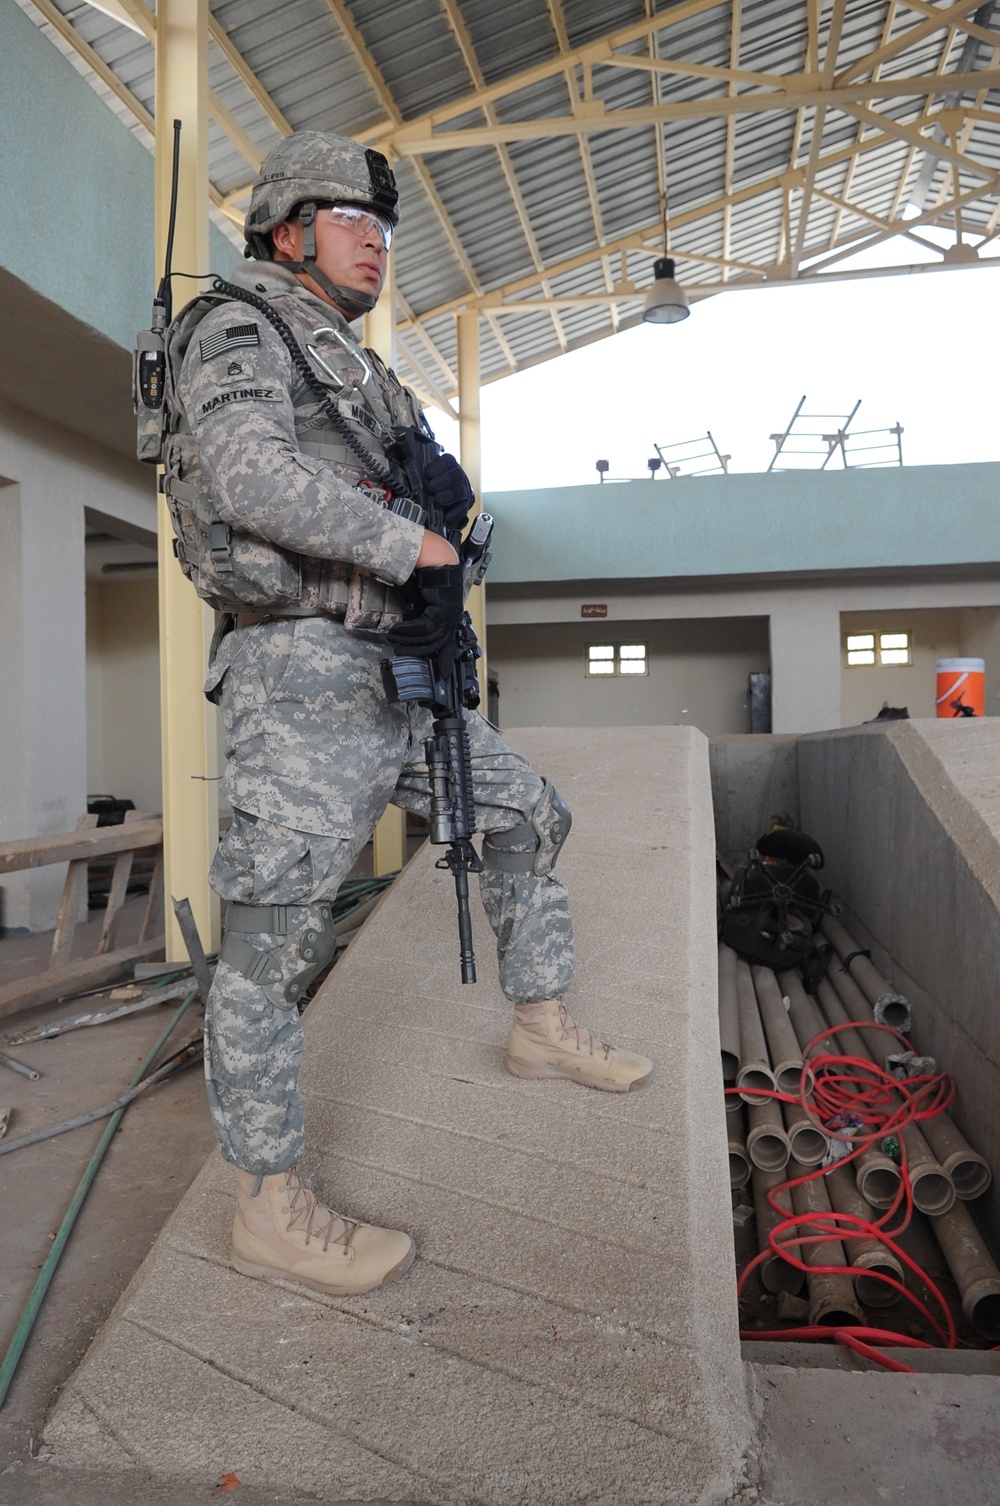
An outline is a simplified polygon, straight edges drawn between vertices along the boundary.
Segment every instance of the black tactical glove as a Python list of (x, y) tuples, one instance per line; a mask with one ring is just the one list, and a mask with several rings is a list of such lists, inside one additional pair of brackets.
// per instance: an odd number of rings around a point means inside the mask
[(449, 643), (453, 644), (464, 614), (464, 568), (459, 563), (443, 566), (419, 568), (413, 572), (412, 580), (419, 594), (413, 613), (390, 630), (387, 635), (389, 641), (400, 654), (425, 658), (440, 653)]
[(427, 462), (424, 473), (424, 480), (429, 501), (443, 519), (445, 526), (451, 530), (460, 530), (465, 527), (474, 501), (474, 493), (468, 478), (455, 457), (447, 452), (433, 457)]

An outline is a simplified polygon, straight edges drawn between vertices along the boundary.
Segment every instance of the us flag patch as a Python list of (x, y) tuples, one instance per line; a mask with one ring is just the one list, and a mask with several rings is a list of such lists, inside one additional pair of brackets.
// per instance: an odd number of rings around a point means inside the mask
[(219, 354), (236, 347), (259, 345), (259, 333), (257, 324), (249, 323), (230, 327), (216, 334), (200, 340), (199, 345), (202, 360), (206, 361)]

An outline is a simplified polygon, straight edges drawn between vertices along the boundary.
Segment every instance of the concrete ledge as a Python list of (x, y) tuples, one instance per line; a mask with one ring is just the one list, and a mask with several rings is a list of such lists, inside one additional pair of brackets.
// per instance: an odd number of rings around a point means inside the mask
[(418, 854), (341, 962), (307, 1016), (306, 1098), (310, 1173), (339, 1209), (413, 1231), (421, 1257), (405, 1280), (369, 1297), (341, 1301), (240, 1277), (226, 1263), (233, 1202), (230, 1174), (214, 1156), (191, 1189), (62, 1398), (45, 1432), (52, 1466), (67, 1471), (118, 1467), (194, 1483), (234, 1471), (247, 1486), (334, 1500), (517, 1503), (722, 1503), (735, 1490), (751, 1431), (737, 1332), (724, 1119), (720, 1111), (714, 948), (713, 828), (706, 739), (688, 727), (510, 733), (510, 737), (570, 800), (576, 825), (559, 870), (573, 892), (580, 965), (571, 1003), (576, 1016), (615, 1042), (653, 1055), (658, 1073), (645, 1091), (619, 1096), (510, 1077), (501, 1063), (510, 1010), (493, 979), (493, 942), (476, 903), (479, 986), (459, 984), (451, 877), (433, 869), (434, 851)]
[[(914, 1004), (913, 1042), (956, 1079), (959, 1092), (951, 1115), (968, 1138), (995, 1168), (1000, 1167), (1000, 1126), (995, 1111), (1000, 1043), (1000, 1017), (995, 1006), (1000, 959), (1000, 729), (996, 718), (977, 720), (921, 720), (896, 722), (803, 737), (798, 746), (801, 817), (825, 847), (829, 882), (848, 903), (852, 932), (860, 945), (872, 946), (876, 962)], [(976, 1204), (976, 1213), (994, 1244), (1000, 1244), (1000, 1205), (996, 1183)]]

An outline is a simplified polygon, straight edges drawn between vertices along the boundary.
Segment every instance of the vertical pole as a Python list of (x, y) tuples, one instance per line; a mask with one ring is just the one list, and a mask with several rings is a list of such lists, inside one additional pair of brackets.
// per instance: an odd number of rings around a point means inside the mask
[[(457, 316), (457, 353), (459, 396), (460, 460), (476, 494), (478, 511), (481, 507), (480, 349), (479, 313), (475, 310), (461, 312)], [(483, 656), (479, 664), (484, 707), (486, 703), (486, 640), (485, 587), (474, 587), (468, 601), (468, 607)]]
[[(202, 691), (208, 647), (214, 625), (213, 613), (197, 597), (175, 561), (172, 548), (173, 534), (162, 495), (158, 513), (160, 642), (165, 870), (165, 920), (168, 960), (181, 960), (187, 955), (170, 900), (188, 897), (206, 950), (215, 950), (219, 941), (219, 907), (207, 884), (207, 871), (218, 840), (217, 730), (215, 709), (205, 701)], [(207, 271), (209, 253), (207, 107), (207, 0), (158, 0), (157, 15), (155, 92), (156, 108), (156, 279), (163, 267), (168, 224), (174, 118), (182, 121), (179, 184), (173, 264), (179, 272)], [(197, 285), (184, 280), (176, 304), (185, 302)]]
[[(375, 351), (391, 369), (395, 363), (396, 334), (394, 258), (391, 252), (387, 260), (386, 280), (377, 305), (364, 319), (364, 343)], [(405, 863), (405, 813), (397, 807), (389, 805), (376, 826), (373, 835), (373, 870), (376, 876), (396, 871)]]

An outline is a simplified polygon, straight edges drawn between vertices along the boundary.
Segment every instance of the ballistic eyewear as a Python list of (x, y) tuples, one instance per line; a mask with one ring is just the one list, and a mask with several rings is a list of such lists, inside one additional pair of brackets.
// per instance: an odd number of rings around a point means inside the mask
[(330, 214), (333, 223), (352, 232), (360, 239), (368, 235), (374, 230), (378, 232), (383, 249), (389, 251), (394, 227), (387, 218), (364, 207), (352, 204), (334, 203), (321, 206)]

